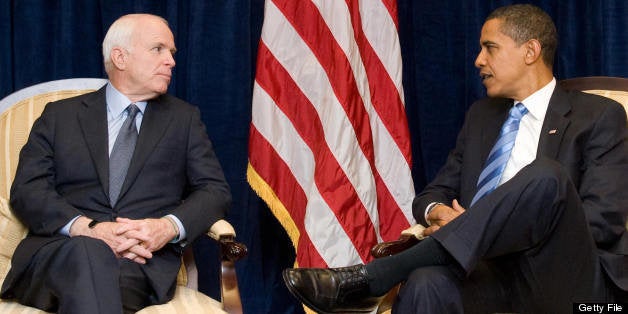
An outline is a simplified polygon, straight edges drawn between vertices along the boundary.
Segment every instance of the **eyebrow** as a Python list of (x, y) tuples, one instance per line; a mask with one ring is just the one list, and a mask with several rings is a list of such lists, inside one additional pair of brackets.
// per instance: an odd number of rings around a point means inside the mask
[[(164, 43), (159, 41), (152, 45), (155, 46), (155, 45), (163, 48), (165, 48), (168, 46)], [(175, 47), (171, 48), (168, 50), (173, 54), (177, 52), (177, 48)]]
[(486, 40), (481, 42), (481, 46), (496, 45), (498, 44), (494, 42), (489, 40)]

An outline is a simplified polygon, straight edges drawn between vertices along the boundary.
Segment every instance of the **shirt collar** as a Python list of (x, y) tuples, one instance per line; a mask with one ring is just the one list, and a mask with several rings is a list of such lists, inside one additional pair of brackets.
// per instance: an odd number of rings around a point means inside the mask
[[(547, 111), (549, 104), (550, 99), (552, 95), (556, 85), (556, 80), (554, 77), (550, 82), (543, 87), (532, 94), (522, 101), (521, 101), (525, 106), (528, 110), (529, 114), (535, 119), (541, 121), (543, 120)], [(514, 104), (518, 103), (516, 100)]]
[[(120, 92), (109, 82), (106, 87), (106, 97), (107, 109), (112, 116), (113, 117), (117, 117), (123, 113), (127, 109), (128, 105), (132, 103), (125, 95)], [(143, 115), (147, 105), (147, 101), (140, 101), (135, 103), (139, 109), (141, 114)]]

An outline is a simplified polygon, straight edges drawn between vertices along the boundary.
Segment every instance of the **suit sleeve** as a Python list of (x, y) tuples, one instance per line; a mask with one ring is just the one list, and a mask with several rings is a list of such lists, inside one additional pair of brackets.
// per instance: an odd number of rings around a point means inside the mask
[(457, 137), (455, 148), (449, 154), (445, 164), (439, 171), (434, 179), (424, 188), (422, 192), (417, 195), (413, 201), (413, 215), (417, 222), (425, 226), (428, 225), (425, 219), (425, 210), (430, 203), (437, 202), (451, 206), (453, 199), (459, 198), (461, 183), (461, 173), (463, 162), (463, 157), (465, 146), (465, 140), (468, 135), (470, 123), (468, 122), (470, 113), (468, 113), (462, 128)]
[(173, 213), (182, 223), (186, 231), (187, 239), (194, 239), (207, 231), (209, 227), (219, 220), (224, 218), (231, 205), (231, 194), (218, 159), (213, 149), (213, 145), (207, 135), (205, 127), (201, 120), (198, 108), (194, 108), (193, 112), (190, 116), (187, 157), (187, 173), (189, 193), (181, 205), (176, 208)]
[(11, 205), (15, 214), (28, 228), (30, 232), (39, 235), (52, 235), (76, 216), (81, 215), (80, 211), (69, 204), (55, 189), (55, 178), (54, 149), (53, 149), (57, 119), (53, 107), (49, 104), (45, 108), (42, 114), (34, 123), (28, 140), (21, 150), (16, 174), (11, 189)]

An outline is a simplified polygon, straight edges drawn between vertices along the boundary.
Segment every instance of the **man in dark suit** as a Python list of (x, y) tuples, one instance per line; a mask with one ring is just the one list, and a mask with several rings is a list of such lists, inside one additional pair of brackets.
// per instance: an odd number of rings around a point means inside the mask
[[(173, 35), (164, 19), (148, 14), (125, 15), (113, 23), (103, 40), (103, 52), (109, 83), (96, 92), (48, 104), (41, 116), (34, 124), (28, 141), (22, 150), (16, 176), (11, 189), (11, 204), (15, 213), (29, 229), (29, 234), (18, 246), (12, 258), (12, 267), (2, 287), (2, 298), (15, 298), (23, 304), (61, 313), (113, 313), (134, 312), (148, 305), (166, 303), (173, 296), (183, 248), (225, 215), (231, 203), (230, 192), (197, 108), (181, 100), (166, 94), (175, 62), (173, 56), (176, 50)], [(134, 145), (121, 137), (133, 138)]]
[(628, 146), (626, 130), (626, 113), (620, 104), (603, 97), (561, 90), (551, 72), (557, 43), (556, 29), (550, 17), (539, 8), (529, 5), (513, 5), (496, 9), (485, 21), (480, 38), (481, 50), (475, 62), (489, 97), (472, 104), (455, 146), (437, 177), (413, 201), (413, 213), (418, 222), (428, 227), (422, 233), (428, 237), (407, 251), (363, 265), (332, 269), (291, 269), (284, 271), (284, 279), (290, 291), (307, 305), (321, 312), (367, 311), (373, 308), (381, 295), (398, 283), (405, 281), (392, 312), (407, 313), (513, 312), (534, 313), (572, 313), (572, 302), (606, 302), (628, 300), (628, 235), (626, 231), (628, 200), (622, 191), (628, 182)]

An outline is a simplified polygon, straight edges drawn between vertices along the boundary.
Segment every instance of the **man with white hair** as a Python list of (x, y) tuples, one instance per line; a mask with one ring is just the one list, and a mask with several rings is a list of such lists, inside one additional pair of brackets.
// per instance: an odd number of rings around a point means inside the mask
[(22, 149), (16, 175), (11, 190), (11, 205), (16, 215), (29, 228), (29, 234), (18, 246), (13, 256), (11, 269), (2, 287), (2, 298), (15, 298), (22, 304), (60, 313), (124, 313), (135, 312), (148, 305), (166, 303), (173, 296), (183, 248), (225, 215), (231, 204), (230, 192), (197, 108), (166, 93), (175, 63), (173, 56), (176, 50), (174, 37), (165, 20), (157, 16), (146, 14), (124, 15), (112, 24), (103, 41), (104, 63), (110, 82), (98, 91), (48, 104), (41, 116), (34, 124), (28, 141)]

